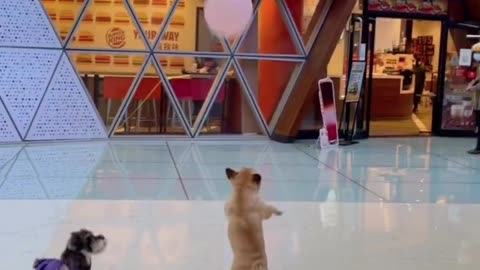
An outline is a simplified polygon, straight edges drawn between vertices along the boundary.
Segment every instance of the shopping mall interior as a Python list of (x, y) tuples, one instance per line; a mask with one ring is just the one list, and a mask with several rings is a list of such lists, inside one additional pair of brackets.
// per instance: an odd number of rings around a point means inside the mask
[[(341, 270), (420, 269), (430, 270), (479, 269), (480, 241), (480, 156), (466, 153), (475, 146), (480, 100), (474, 90), (480, 71), (480, 1), (470, 0), (253, 0), (250, 20), (243, 32), (220, 38), (209, 23), (206, 0), (0, 0), (0, 258), (2, 269), (44, 269), (44, 263), (68, 264), (81, 259), (95, 269), (140, 270), (237, 269), (231, 263), (242, 261), (249, 270), (255, 262), (238, 258), (238, 238), (250, 253), (250, 218), (262, 222), (261, 236), (265, 249), (253, 254), (268, 258), (268, 269), (312, 269), (329, 268)], [(246, 186), (234, 182), (239, 174), (227, 169), (251, 168), (256, 171)], [(255, 209), (263, 201), (282, 212), (264, 221)], [(64, 251), (80, 256), (67, 261)], [(235, 221), (242, 226), (232, 238)], [(85, 235), (84, 228), (104, 237)]]

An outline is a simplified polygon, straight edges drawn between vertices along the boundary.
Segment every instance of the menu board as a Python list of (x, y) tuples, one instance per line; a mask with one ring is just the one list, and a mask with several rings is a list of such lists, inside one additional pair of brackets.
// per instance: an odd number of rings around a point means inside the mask
[[(142, 31), (151, 44), (156, 40), (173, 1), (159, 0), (146, 1), (142, 0), (133, 0), (131, 4), (142, 29), (137, 28), (134, 20), (128, 11), (123, 1), (113, 0), (94, 0), (87, 8), (84, 16), (78, 26), (68, 48), (114, 50), (149, 50), (142, 40)], [(160, 44), (157, 49), (165, 51), (195, 51), (196, 39), (196, 19), (197, 5), (196, 1), (180, 1), (168, 27), (163, 36)], [(132, 54), (119, 55), (104, 53), (102, 55), (83, 53), (71, 56), (77, 67), (83, 73), (101, 73), (107, 71), (111, 73), (138, 73), (145, 57)], [(63, 40), (67, 37), (69, 32), (81, 9), (83, 2), (71, 0), (42, 0), (45, 8), (55, 28)], [(160, 63), (168, 73), (178, 73), (186, 66), (191, 66), (193, 58), (177, 57), (160, 58)]]
[(369, 11), (378, 12), (391, 12), (413, 14), (443, 15), (448, 15), (448, 0), (369, 0), (368, 2), (369, 6), (368, 7)]
[(360, 100), (361, 92), (363, 88), (364, 73), (365, 73), (366, 66), (366, 62), (361, 61), (363, 62), (353, 62), (352, 64), (351, 71), (348, 83), (347, 93), (346, 98), (346, 102), (357, 102)]

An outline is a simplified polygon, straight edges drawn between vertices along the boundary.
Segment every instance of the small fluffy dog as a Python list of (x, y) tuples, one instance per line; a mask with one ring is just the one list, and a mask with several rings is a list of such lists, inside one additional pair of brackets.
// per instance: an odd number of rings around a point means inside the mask
[(276, 208), (263, 202), (259, 196), (259, 191), (261, 183), (261, 175), (250, 169), (242, 169), (238, 172), (227, 167), (226, 172), (227, 177), (232, 185), (233, 191), (231, 198), (225, 205), (225, 211), (228, 221), (228, 235), (233, 253), (233, 257), (232, 270), (267, 270), (268, 268), (262, 224), (264, 220), (268, 219), (273, 215), (279, 216), (283, 213)]
[(101, 253), (106, 248), (107, 242), (103, 235), (94, 235), (91, 231), (84, 229), (76, 232), (72, 232), (66, 248), (62, 254), (60, 259), (37, 259), (34, 263), (33, 268), (37, 270), (91, 270), (91, 257), (92, 255)]

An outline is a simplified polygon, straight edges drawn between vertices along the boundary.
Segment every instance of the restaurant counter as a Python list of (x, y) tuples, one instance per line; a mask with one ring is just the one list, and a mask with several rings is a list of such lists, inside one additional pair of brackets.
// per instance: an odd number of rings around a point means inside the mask
[[(400, 75), (396, 75), (374, 74), (373, 79), (371, 117), (372, 120), (384, 120), (407, 119), (411, 117), (413, 106), (414, 87), (415, 79), (413, 79), (411, 86), (408, 90), (403, 90), (402, 88), (404, 78)], [(339, 75), (330, 75), (334, 83), (335, 89), (335, 98), (337, 106), (337, 112), (339, 118), (340, 116), (343, 104), (346, 81), (345, 76)], [(365, 89), (368, 89), (368, 80), (367, 80)]]
[[(397, 75), (374, 74), (373, 79), (371, 105), (371, 120), (394, 120), (409, 119), (412, 115), (415, 79), (414, 77), (409, 89), (403, 91), (403, 76)], [(366, 85), (368, 90), (368, 79)]]

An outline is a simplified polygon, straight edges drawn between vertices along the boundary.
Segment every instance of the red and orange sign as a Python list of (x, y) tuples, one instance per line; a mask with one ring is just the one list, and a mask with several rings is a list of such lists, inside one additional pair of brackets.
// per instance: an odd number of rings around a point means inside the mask
[(448, 11), (448, 5), (447, 0), (369, 0), (369, 5), (368, 7), (369, 11), (380, 12), (391, 12), (413, 14), (443, 15), (447, 15)]

